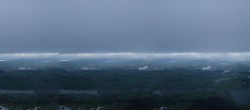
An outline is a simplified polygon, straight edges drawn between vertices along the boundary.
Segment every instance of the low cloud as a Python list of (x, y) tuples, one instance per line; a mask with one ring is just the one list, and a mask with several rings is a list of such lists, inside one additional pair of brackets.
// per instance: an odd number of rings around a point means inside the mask
[(139, 67), (138, 70), (140, 71), (144, 71), (149, 69), (149, 67), (147, 66), (142, 66), (144, 67)]
[(123, 60), (130, 59), (137, 59), (146, 60), (151, 59), (149, 60), (162, 59), (170, 59), (174, 60), (178, 59), (193, 60), (206, 60), (225, 61), (250, 61), (250, 53), (248, 52), (239, 52), (237, 53), (22, 53), (4, 54), (0, 54), (0, 59), (7, 59), (5, 60), (14, 59), (28, 59), (43, 58), (54, 59), (54, 58), (58, 59), (62, 61), (66, 59), (70, 60), (77, 59), (111, 59), (109, 60), (116, 59), (125, 59)]
[(212, 67), (210, 66), (204, 66), (206, 67), (202, 67), (202, 71), (207, 71), (212, 69)]

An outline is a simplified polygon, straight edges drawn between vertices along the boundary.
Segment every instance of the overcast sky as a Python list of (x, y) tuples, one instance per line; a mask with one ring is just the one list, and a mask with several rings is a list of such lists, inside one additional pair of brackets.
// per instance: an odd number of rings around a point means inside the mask
[(0, 0), (0, 53), (11, 52), (233, 52), (250, 51), (250, 0)]

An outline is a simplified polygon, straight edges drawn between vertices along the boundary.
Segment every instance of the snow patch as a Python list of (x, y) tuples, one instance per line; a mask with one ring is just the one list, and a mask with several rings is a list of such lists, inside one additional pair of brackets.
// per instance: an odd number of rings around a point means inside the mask
[(58, 108), (58, 110), (72, 110), (68, 107), (67, 107), (60, 105)]
[(8, 108), (1, 106), (0, 105), (0, 110), (10, 110)]

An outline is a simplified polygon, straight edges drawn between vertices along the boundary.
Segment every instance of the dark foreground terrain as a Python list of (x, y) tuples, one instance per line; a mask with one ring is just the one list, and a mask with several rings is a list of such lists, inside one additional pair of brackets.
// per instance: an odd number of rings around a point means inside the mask
[[(93, 61), (63, 61), (55, 63), (51, 63), (48, 61), (19, 61), (0, 62), (0, 110), (59, 110), (121, 110), (250, 110), (250, 62), (223, 63), (219, 62), (206, 62), (196, 61), (176, 63), (172, 61), (165, 63), (160, 61), (152, 62), (146, 62), (134, 61), (119, 63), (113, 63), (110, 61), (97, 61), (93, 63)], [(40, 63), (33, 63), (35, 62), (42, 62)]]
[(237, 71), (224, 71), (214, 70), (208, 71), (193, 69), (182, 69), (150, 70), (125, 70), (121, 69), (99, 70), (67, 70), (51, 68), (46, 69), (28, 70), (11, 70), (7, 71), (1, 70), (0, 75), (0, 102), (2, 107), (25, 109), (38, 107), (54, 109), (61, 105), (74, 109), (87, 109), (102, 107), (112, 110), (116, 110), (120, 109), (125, 110), (152, 110), (156, 108), (167, 107), (176, 110), (249, 110), (249, 101), (241, 104), (234, 100), (234, 98), (231, 94), (232, 90), (240, 90), (246, 88), (250, 88), (250, 72), (244, 71), (241, 72)]

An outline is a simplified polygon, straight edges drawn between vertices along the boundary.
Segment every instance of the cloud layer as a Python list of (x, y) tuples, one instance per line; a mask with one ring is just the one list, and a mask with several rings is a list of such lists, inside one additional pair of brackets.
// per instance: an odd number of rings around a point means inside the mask
[(123, 60), (132, 59), (148, 60), (163, 59), (174, 59), (193, 60), (204, 60), (231, 61), (250, 61), (250, 53), (246, 52), (236, 52), (234, 53), (17, 53), (11, 54), (13, 53), (7, 54), (0, 54), (0, 60), (2, 61), (6, 61), (12, 59), (39, 59), (43, 58), (48, 59), (58, 59), (61, 61), (68, 61), (76, 59), (125, 59)]

